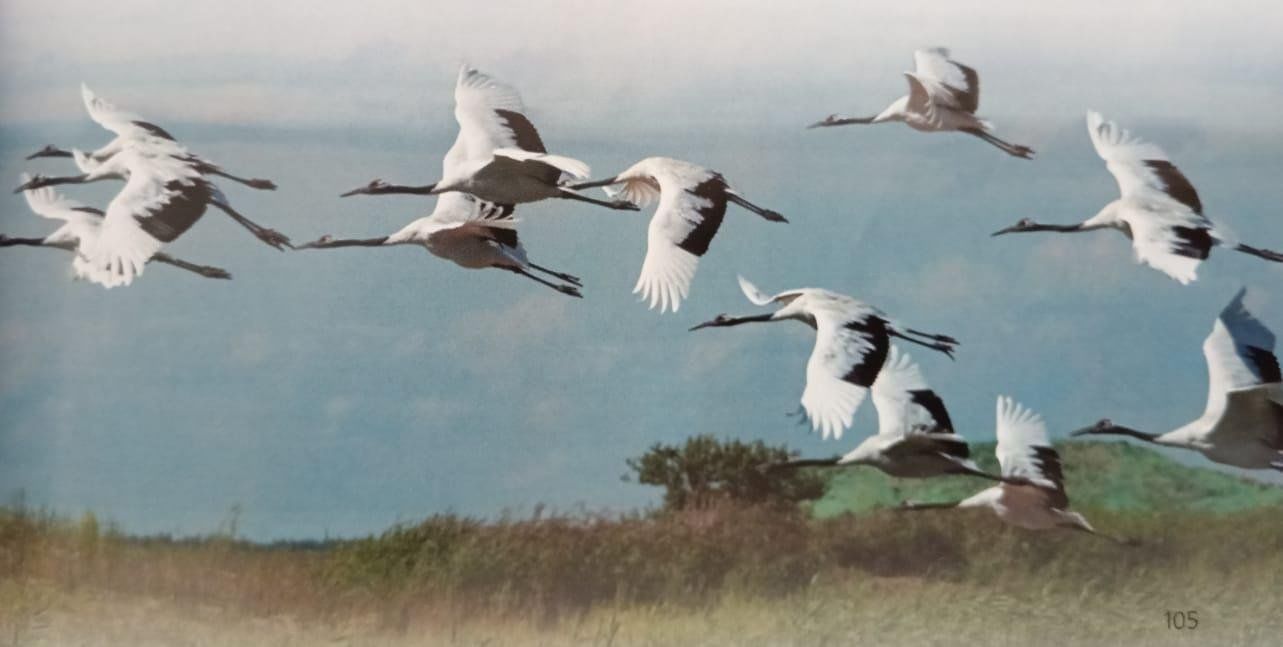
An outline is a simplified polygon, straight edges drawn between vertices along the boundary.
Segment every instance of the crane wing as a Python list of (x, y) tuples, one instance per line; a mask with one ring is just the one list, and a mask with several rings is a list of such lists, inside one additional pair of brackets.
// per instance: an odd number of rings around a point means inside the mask
[(892, 436), (906, 436), (912, 434), (934, 434), (953, 435), (954, 431), (948, 412), (939, 396), (929, 387), (920, 370), (907, 353), (892, 345), (885, 361), (870, 389), (872, 401), (878, 413), (879, 435)]
[(662, 195), (660, 184), (653, 178), (648, 176), (631, 177), (615, 185), (604, 186), (603, 191), (613, 199), (625, 200), (643, 208), (661, 199)]
[[(101, 218), (103, 214), (101, 210), (84, 205), (57, 192), (52, 186), (36, 189), (23, 191), (23, 193), (31, 211), (43, 217), (58, 220), (67, 221), (78, 220), (85, 216)], [(31, 174), (23, 173), (20, 179), (25, 184), (32, 179)]]
[(854, 415), (887, 359), (890, 344), (887, 332), (887, 321), (871, 308), (861, 305), (861, 310), (845, 316), (824, 310), (813, 312), (816, 324), (816, 343), (807, 365), (807, 382), (801, 401), (814, 430), (819, 430), (823, 438), (840, 438), (844, 430), (852, 425)]
[(743, 276), (737, 276), (738, 281), (741, 289), (749, 301), (759, 306), (766, 306), (773, 302), (777, 302), (783, 304), (787, 304), (802, 295), (802, 290), (795, 290), (787, 291), (771, 296), (763, 292)]
[(1149, 209), (1135, 203), (1125, 203), (1121, 217), (1128, 223), (1137, 260), (1165, 273), (1182, 284), (1187, 284), (1197, 279), (1197, 268), (1208, 256), (1212, 247), (1216, 244), (1216, 237), (1209, 222), (1201, 216), (1184, 208), (1166, 208), (1158, 204)]
[(939, 119), (929, 90), (924, 82), (913, 73), (904, 73), (909, 86), (909, 92), (906, 110), (920, 115), (930, 123), (937, 123)]
[(90, 118), (106, 129), (123, 137), (154, 137), (175, 142), (173, 136), (158, 126), (145, 120), (137, 114), (123, 110), (92, 92), (83, 82), (81, 88), (83, 102)]
[(1204, 417), (1211, 420), (1218, 419), (1225, 410), (1227, 393), (1283, 382), (1278, 359), (1274, 352), (1276, 336), (1246, 308), (1243, 302), (1246, 290), (1242, 288), (1219, 315), (1203, 345), (1203, 351), (1208, 365), (1209, 383), (1208, 402)]
[(498, 148), (493, 151), (494, 160), (500, 163), (504, 160), (511, 160), (524, 163), (538, 163), (555, 169), (560, 173), (579, 179), (588, 178), (591, 172), (589, 165), (579, 160), (563, 156), (529, 151), (517, 148)]
[(947, 106), (974, 114), (978, 108), (979, 98), (979, 81), (977, 72), (971, 67), (955, 62), (949, 58), (949, 50), (945, 48), (931, 48), (914, 51), (915, 75), (924, 85), (935, 101)]
[(464, 160), (484, 159), (499, 148), (516, 148), (535, 153), (547, 153), (546, 149), (535, 127), (523, 114), (523, 103), (516, 89), (466, 65), (461, 67), (455, 89), (455, 117), (461, 129), (451, 153)]
[(166, 243), (171, 242), (188, 229), (202, 216), (209, 202), (217, 195), (214, 187), (201, 179), (194, 169), (175, 161), (167, 162), (158, 158), (132, 164), (126, 186), (109, 204), (94, 252), (89, 257), (89, 262), (96, 272), (105, 273), (104, 285), (128, 285), (142, 273), (145, 265)]
[(459, 192), (448, 192), (439, 195), (433, 212), (428, 216), (417, 219), (388, 237), (387, 244), (426, 240), (431, 234), (473, 223), (491, 228), (511, 230), (515, 237), (515, 227), (518, 220), (512, 216), (514, 209), (512, 205), (500, 205), (479, 200), (470, 194)]
[(647, 251), (638, 280), (633, 291), (649, 302), (649, 308), (676, 312), (682, 300), (686, 298), (700, 258), (706, 253), (723, 220), (727, 204), (727, 185), (720, 175), (708, 171), (703, 181), (693, 186), (682, 186), (671, 180), (662, 181), (660, 203), (648, 226)]
[(1183, 205), (1201, 217), (1203, 208), (1197, 191), (1161, 148), (1138, 137), (1111, 121), (1106, 121), (1100, 113), (1088, 110), (1087, 117), (1088, 131), (1097, 153), (1106, 163), (1108, 170), (1115, 176), (1122, 197), (1159, 197), (1169, 199)]
[(1052, 493), (1052, 507), (1063, 508), (1069, 504), (1064, 489), (1064, 479), (1060, 457), (1048, 439), (1046, 425), (1041, 416), (1006, 396), (1000, 396), (997, 401), (997, 445), (996, 454), (1004, 477), (1027, 479), (1031, 483)]

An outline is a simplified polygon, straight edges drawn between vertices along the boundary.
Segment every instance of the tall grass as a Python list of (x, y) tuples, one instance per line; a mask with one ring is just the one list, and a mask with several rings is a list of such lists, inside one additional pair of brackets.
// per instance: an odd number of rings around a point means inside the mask
[(951, 643), (963, 636), (997, 645), (1009, 637), (1036, 638), (1058, 630), (1056, 642), (1159, 642), (1183, 637), (1162, 627), (1165, 609), (1202, 609), (1204, 641), (1267, 644), (1283, 630), (1278, 611), (1283, 594), (1283, 516), (1274, 508), (1226, 514), (1086, 511), (1100, 529), (1142, 540), (1135, 548), (1076, 533), (1032, 533), (1006, 527), (979, 510), (907, 513), (888, 510), (816, 520), (793, 508), (723, 506), (666, 515), (570, 516), (489, 521), (446, 515), (391, 529), (379, 536), (312, 547), (253, 545), (224, 535), (192, 539), (130, 537), (100, 529), (96, 519), (65, 520), (20, 509), (0, 512), (0, 645), (52, 631), (114, 599), (108, 617), (133, 608), (121, 600), (163, 605), (164, 614), (142, 618), (111, 637), (123, 640), (165, 615), (222, 614), (204, 630), (255, 622), (228, 645), (265, 633), (264, 622), (298, 623), (279, 644), (308, 644), (325, 636), (363, 636), (365, 642), (459, 644), (492, 639), (499, 644), (666, 644), (809, 644), (877, 638), (887, 643)]

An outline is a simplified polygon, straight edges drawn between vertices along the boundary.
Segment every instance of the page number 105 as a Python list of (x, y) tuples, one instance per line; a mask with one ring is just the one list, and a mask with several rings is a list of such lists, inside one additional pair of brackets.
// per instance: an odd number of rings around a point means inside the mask
[(1167, 628), (1175, 630), (1193, 630), (1197, 628), (1199, 623), (1196, 610), (1180, 611), (1169, 611), (1165, 612), (1167, 624)]

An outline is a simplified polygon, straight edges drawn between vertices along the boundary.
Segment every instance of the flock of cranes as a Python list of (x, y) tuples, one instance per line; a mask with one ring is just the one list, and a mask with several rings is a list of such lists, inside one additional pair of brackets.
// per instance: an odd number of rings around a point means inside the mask
[[(211, 205), (229, 216), (264, 243), (278, 250), (415, 245), (467, 269), (495, 268), (513, 272), (569, 296), (582, 297), (580, 278), (531, 262), (516, 230), (515, 205), (556, 198), (625, 211), (657, 204), (648, 228), (646, 255), (634, 290), (652, 309), (677, 311), (689, 295), (699, 261), (708, 251), (731, 202), (769, 222), (789, 222), (782, 214), (753, 203), (731, 187), (723, 174), (688, 162), (651, 156), (613, 176), (594, 181), (585, 162), (548, 152), (514, 88), (465, 65), (459, 72), (454, 92), (458, 137), (443, 158), (440, 181), (425, 185), (392, 185), (378, 178), (341, 196), (402, 194), (438, 196), (433, 212), (388, 235), (365, 239), (322, 238), (300, 245), (238, 213), (210, 177), (221, 177), (261, 191), (277, 188), (270, 180), (239, 177), (188, 150), (163, 129), (81, 88), (88, 114), (116, 137), (93, 153), (48, 146), (27, 158), (71, 158), (81, 174), (53, 177), (24, 175), (21, 187), (33, 213), (65, 223), (46, 238), (0, 237), (0, 246), (38, 246), (71, 251), (73, 276), (110, 288), (132, 284), (153, 261), (217, 279), (231, 278), (224, 269), (166, 256), (163, 247), (188, 231)], [(899, 478), (966, 474), (994, 481), (993, 486), (959, 502), (905, 504), (907, 510), (949, 507), (987, 507), (1008, 523), (1032, 529), (1065, 528), (1095, 532), (1083, 516), (1069, 510), (1061, 464), (1040, 416), (1006, 396), (998, 398), (996, 434), (1000, 474), (984, 473), (970, 458), (970, 446), (955, 429), (942, 399), (929, 387), (919, 367), (892, 340), (911, 343), (952, 356), (958, 341), (947, 335), (918, 331), (849, 296), (818, 288), (801, 288), (768, 295), (741, 276), (739, 286), (752, 304), (776, 308), (770, 313), (738, 317), (720, 315), (690, 330), (792, 319), (810, 325), (817, 338), (807, 365), (800, 410), (824, 438), (840, 438), (869, 393), (878, 414), (878, 432), (841, 458), (799, 460), (763, 467), (770, 470), (867, 464)], [(1272, 333), (1245, 308), (1241, 291), (1219, 316), (1203, 348), (1209, 368), (1209, 398), (1203, 417), (1162, 436), (1103, 421), (1075, 435), (1124, 435), (1162, 445), (1192, 449), (1217, 462), (1242, 468), (1283, 470), (1283, 386)], [(1113, 227), (1130, 237), (1138, 260), (1187, 285), (1213, 246), (1222, 245), (1269, 261), (1283, 262), (1283, 254), (1232, 241), (1205, 217), (1197, 191), (1160, 148), (1089, 111), (1086, 121), (1092, 142), (1118, 183), (1122, 196), (1079, 225), (1048, 225), (1024, 220), (993, 235), (1040, 231), (1077, 232)], [(872, 118), (828, 117), (811, 128), (901, 121), (921, 132), (966, 132), (1018, 158), (1033, 159), (1033, 149), (996, 138), (989, 123), (977, 117), (980, 78), (974, 69), (950, 59), (947, 49), (915, 51), (915, 71), (906, 73), (910, 92)], [(122, 179), (125, 185), (103, 211), (60, 196), (52, 186)], [(581, 191), (601, 187), (608, 199), (596, 199)]]

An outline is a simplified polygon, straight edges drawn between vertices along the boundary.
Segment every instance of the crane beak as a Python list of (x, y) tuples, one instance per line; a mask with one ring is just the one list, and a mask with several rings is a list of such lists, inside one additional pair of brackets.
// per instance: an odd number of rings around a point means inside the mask
[(809, 124), (805, 129), (812, 129), (829, 126), (837, 119), (837, 114), (831, 114), (823, 120)]
[(1074, 437), (1078, 437), (1092, 434), (1096, 431), (1096, 427), (1093, 425), (1076, 430), (1071, 432), (1068, 436)]
[(361, 188), (354, 189), (341, 194), (340, 195), (341, 198), (357, 195), (370, 193), (369, 192), (367, 187), (359, 187)]
[(32, 189), (39, 188), (38, 183), (44, 178), (35, 177), (14, 189), (13, 193), (18, 194)]
[(1019, 225), (1014, 225), (1009, 227), (996, 231), (991, 234), (991, 237), (995, 237), (1010, 233), (1022, 231), (1022, 227)]
[(688, 329), (688, 331), (694, 331), (709, 327), (714, 327), (720, 325), (720, 318), (716, 318), (711, 320), (701, 323)]
[(28, 161), (44, 157), (71, 157), (74, 155), (71, 152), (63, 150), (53, 145), (46, 145), (46, 146), (25, 158)]

